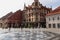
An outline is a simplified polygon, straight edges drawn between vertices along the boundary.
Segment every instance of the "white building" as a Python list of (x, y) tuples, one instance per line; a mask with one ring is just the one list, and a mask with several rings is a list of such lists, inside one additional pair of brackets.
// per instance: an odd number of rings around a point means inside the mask
[(50, 13), (49, 12), (46, 16), (46, 27), (49, 28), (60, 28), (60, 6), (54, 10)]

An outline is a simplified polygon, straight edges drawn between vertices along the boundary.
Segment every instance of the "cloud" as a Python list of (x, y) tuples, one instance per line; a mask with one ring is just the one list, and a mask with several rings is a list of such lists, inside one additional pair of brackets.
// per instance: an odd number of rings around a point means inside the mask
[[(27, 5), (31, 5), (34, 0), (0, 0), (0, 17), (4, 16), (5, 15), (11, 11), (15, 12), (16, 11), (20, 9), (23, 9), (24, 5), (24, 3)], [(60, 0), (39, 0), (41, 4), (45, 5), (43, 6), (51, 7), (51, 5), (53, 9), (60, 5)]]

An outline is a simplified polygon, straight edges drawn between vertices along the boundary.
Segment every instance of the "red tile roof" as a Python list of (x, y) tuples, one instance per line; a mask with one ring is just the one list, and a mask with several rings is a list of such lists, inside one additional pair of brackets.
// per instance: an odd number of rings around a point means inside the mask
[(14, 13), (11, 12), (2, 17), (0, 19), (4, 20), (5, 19), (9, 17)]
[(14, 14), (9, 17), (8, 18), (8, 23), (15, 23), (16, 22), (21, 23), (22, 21), (23, 15), (22, 17), (23, 11), (19, 10), (17, 10), (17, 11), (13, 13)]
[(46, 15), (47, 16), (58, 14), (60, 14), (60, 6), (58, 7), (54, 10)]
[(21, 20), (22, 18), (22, 13), (24, 13), (20, 10), (16, 11), (12, 16), (8, 17), (9, 21), (10, 19), (13, 20)]

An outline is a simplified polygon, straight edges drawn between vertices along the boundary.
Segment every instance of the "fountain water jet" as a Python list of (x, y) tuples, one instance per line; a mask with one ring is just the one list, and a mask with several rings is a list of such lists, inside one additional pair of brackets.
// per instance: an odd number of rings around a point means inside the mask
[[(41, 25), (40, 29), (41, 30), (37, 32), (37, 33), (41, 34), (36, 36), (39, 37), (41, 39), (43, 39), (47, 37), (46, 33), (45, 35), (44, 33), (41, 27), (42, 27)], [(38, 29), (39, 27), (39, 22), (38, 24)]]

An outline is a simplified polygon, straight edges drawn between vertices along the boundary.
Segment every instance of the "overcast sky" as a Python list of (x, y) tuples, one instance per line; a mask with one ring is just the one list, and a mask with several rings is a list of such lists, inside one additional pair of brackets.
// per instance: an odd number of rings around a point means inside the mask
[[(1, 17), (12, 11), (13, 12), (14, 12), (20, 9), (23, 10), (24, 4), (25, 3), (27, 5), (31, 5), (34, 0), (0, 0), (0, 17)], [(51, 7), (51, 5), (53, 9), (54, 9), (59, 6), (60, 6), (60, 0), (39, 0), (41, 4), (45, 5), (43, 6)]]

